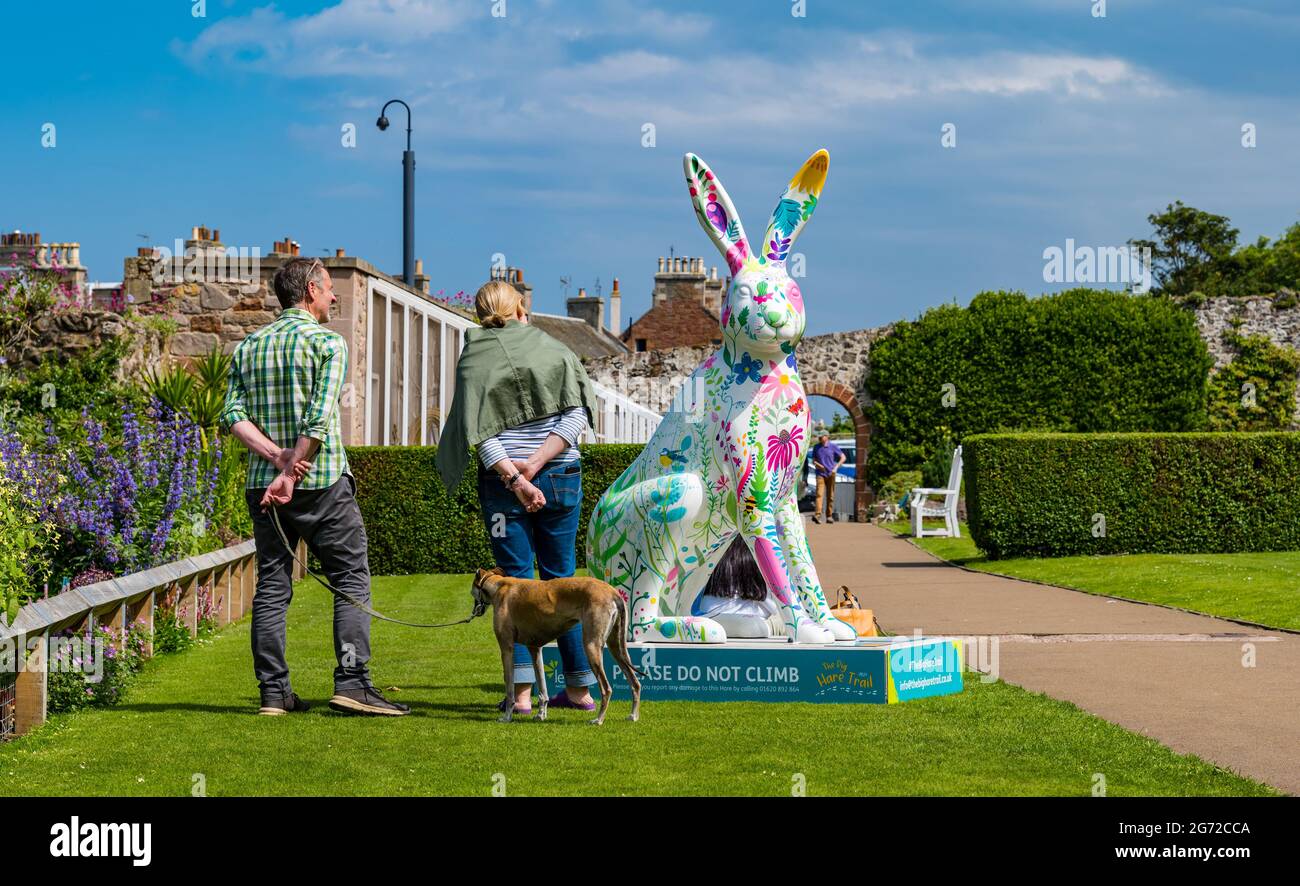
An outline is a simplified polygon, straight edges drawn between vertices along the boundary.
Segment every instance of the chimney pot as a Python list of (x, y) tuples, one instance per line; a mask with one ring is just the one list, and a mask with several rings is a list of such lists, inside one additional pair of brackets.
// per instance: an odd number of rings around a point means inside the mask
[(419, 275), (423, 275), (422, 259), (417, 258), (415, 261), (415, 274)]
[(345, 257), (345, 250), (342, 248), (337, 248), (335, 251), (335, 258), (341, 258)]
[(586, 292), (585, 288), (580, 287), (578, 295), (579, 298), (586, 298)]
[(618, 278), (614, 278), (612, 288), (611, 297), (619, 296), (620, 292), (620, 286)]

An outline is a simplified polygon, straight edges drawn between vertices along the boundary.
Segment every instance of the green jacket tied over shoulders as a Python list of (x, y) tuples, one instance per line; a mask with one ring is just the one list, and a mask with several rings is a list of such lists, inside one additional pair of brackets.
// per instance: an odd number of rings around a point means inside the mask
[(595, 427), (597, 404), (592, 384), (576, 354), (538, 328), (511, 319), (501, 328), (471, 328), (465, 332), (466, 343), (458, 360), (453, 401), (443, 427), (434, 462), (448, 491), (459, 485), (469, 460), (469, 449), (506, 429), (578, 406), (586, 408), (590, 426)]

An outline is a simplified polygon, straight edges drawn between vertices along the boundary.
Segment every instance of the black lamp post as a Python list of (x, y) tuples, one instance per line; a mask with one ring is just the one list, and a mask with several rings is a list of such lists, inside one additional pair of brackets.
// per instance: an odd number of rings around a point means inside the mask
[(404, 101), (393, 99), (384, 105), (376, 124), (382, 132), (390, 125), (385, 113), (390, 105), (396, 103), (402, 105), (406, 110), (408, 118), (406, 150), (403, 155), (403, 280), (408, 286), (415, 287), (414, 230), (414, 178), (415, 160), (411, 145), (411, 112), (409, 106)]

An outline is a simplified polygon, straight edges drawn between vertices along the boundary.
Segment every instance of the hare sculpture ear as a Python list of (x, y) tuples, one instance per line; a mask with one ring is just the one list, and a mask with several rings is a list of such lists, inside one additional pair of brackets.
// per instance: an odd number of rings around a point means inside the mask
[(683, 165), (694, 208), (700, 224), (726, 259), (730, 271), (734, 275), (738, 272), (750, 254), (750, 248), (738, 214), (725, 189), (704, 161), (691, 152), (684, 156)]
[(810, 157), (792, 179), (786, 191), (779, 200), (766, 230), (760, 254), (771, 262), (785, 262), (794, 242), (814, 213), (827, 175), (829, 164), (829, 154), (823, 148)]

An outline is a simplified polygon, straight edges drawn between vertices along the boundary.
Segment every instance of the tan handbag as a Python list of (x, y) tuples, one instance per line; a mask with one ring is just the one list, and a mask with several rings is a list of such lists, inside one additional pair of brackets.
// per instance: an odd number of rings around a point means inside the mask
[(872, 610), (862, 609), (856, 597), (847, 586), (842, 586), (839, 590), (839, 598), (830, 611), (836, 618), (852, 626), (859, 637), (874, 637), (879, 635), (875, 618)]

